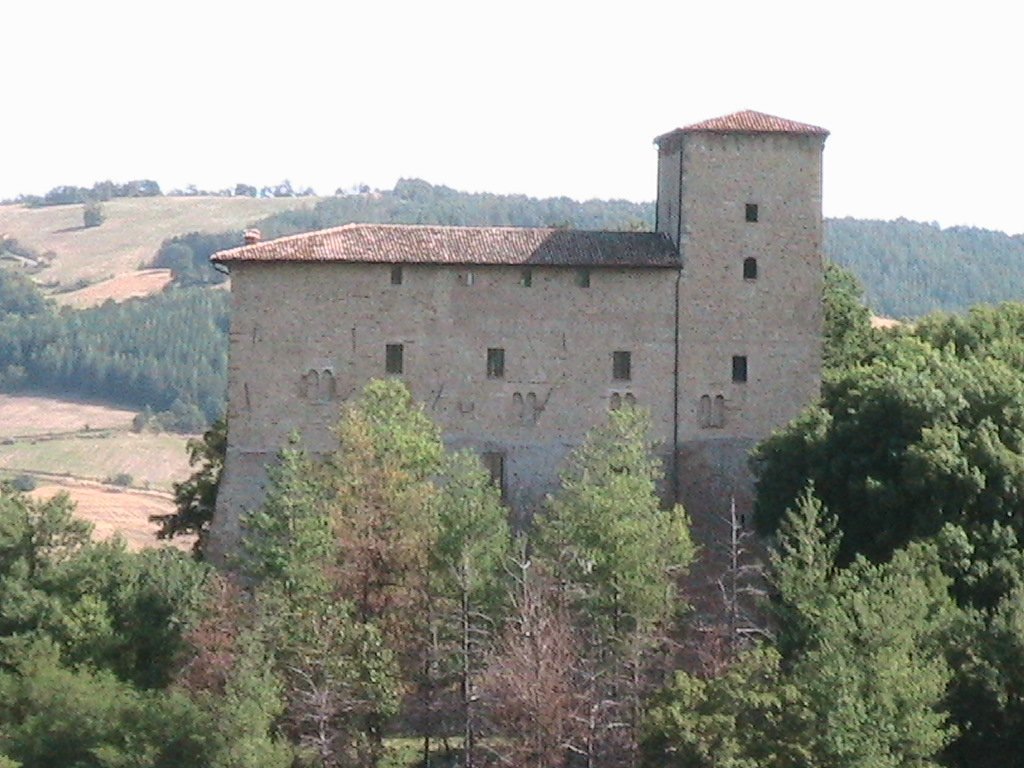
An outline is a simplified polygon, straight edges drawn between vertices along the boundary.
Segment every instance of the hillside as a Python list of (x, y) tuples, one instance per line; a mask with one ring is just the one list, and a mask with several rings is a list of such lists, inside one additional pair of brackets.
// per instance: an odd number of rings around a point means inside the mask
[[(157, 546), (156, 526), (148, 517), (173, 511), (172, 484), (189, 476), (186, 435), (132, 432), (133, 411), (75, 399), (19, 395), (0, 395), (0, 479), (16, 479), (23, 484), (31, 480), (36, 486), (33, 495), (44, 499), (61, 492), (68, 494), (77, 505), (76, 514), (94, 524), (98, 539), (120, 534), (132, 549)], [(187, 549), (193, 540), (185, 538), (172, 544)]]
[(275, 213), (312, 206), (317, 198), (183, 197), (115, 198), (102, 204), (106, 220), (99, 227), (83, 228), (83, 206), (78, 204), (32, 208), (21, 205), (0, 205), (0, 235), (15, 239), (42, 254), (53, 252), (52, 260), (33, 273), (34, 278), (43, 286), (58, 293), (136, 271), (151, 260), (164, 240), (191, 231), (217, 232), (241, 229), (255, 221)]

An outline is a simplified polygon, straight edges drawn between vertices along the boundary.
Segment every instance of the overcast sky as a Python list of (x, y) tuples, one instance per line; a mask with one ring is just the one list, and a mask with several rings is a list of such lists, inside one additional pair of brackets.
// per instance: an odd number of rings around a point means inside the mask
[(190, 184), (211, 188), (290, 181), (326, 193), (361, 182), (389, 189), (399, 177), (416, 177), (462, 190), (585, 198), (653, 199), (655, 192), (654, 136), (682, 125), (748, 108), (826, 127), (825, 212), (827, 216), (919, 220), (1024, 232), (1022, 105), (1022, 17), (1011, 2), (831, 2), (675, 0), (668, 2), (468, 2), (223, 2), (219, 0), (44, 2), (6, 0), (0, 18), (4, 32), (0, 53), (0, 198), (107, 179), (155, 178), (165, 190)]

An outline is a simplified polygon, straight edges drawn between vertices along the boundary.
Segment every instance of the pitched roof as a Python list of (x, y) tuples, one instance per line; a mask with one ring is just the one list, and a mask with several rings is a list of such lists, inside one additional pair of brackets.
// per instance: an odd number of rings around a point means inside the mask
[(750, 110), (745, 110), (693, 124), (671, 131), (656, 138), (654, 143), (659, 143), (663, 140), (681, 133), (709, 132), (726, 133), (782, 133), (827, 136), (829, 132), (823, 128), (778, 117)]
[(654, 233), (587, 231), (544, 228), (482, 227), (458, 227), (382, 224), (348, 224), (343, 226), (256, 243), (216, 253), (211, 260), (221, 263), (244, 262), (346, 262), (371, 263), (586, 266), (603, 267), (678, 267), (679, 255), (667, 236)]

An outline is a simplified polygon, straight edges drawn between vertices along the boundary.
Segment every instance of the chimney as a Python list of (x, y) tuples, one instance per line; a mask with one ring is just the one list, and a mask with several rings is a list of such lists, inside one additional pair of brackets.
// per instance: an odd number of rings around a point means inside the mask
[(244, 245), (252, 245), (261, 241), (261, 233), (259, 229), (252, 228), (254, 229), (246, 229), (244, 233)]

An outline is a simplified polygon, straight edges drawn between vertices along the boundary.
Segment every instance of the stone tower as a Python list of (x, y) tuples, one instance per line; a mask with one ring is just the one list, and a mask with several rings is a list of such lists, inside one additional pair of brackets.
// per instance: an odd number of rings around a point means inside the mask
[(821, 371), (823, 232), (821, 198), (823, 145), (828, 133), (824, 129), (747, 110), (678, 129), (656, 138), (659, 155), (656, 229), (677, 244), (681, 259), (678, 296), (677, 491), (697, 520), (726, 507), (733, 496), (744, 515), (749, 508), (752, 485), (746, 460), (751, 446), (793, 418), (818, 395)]

